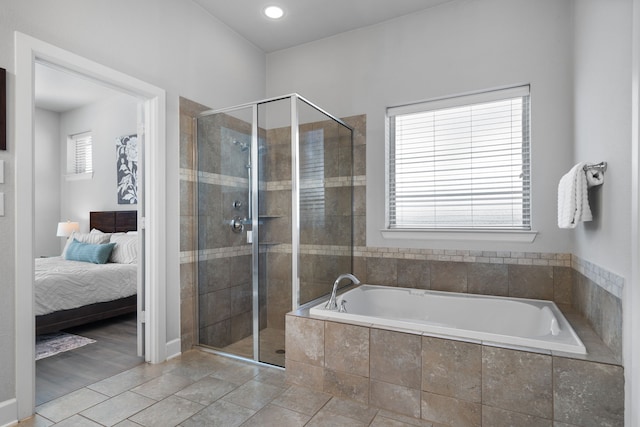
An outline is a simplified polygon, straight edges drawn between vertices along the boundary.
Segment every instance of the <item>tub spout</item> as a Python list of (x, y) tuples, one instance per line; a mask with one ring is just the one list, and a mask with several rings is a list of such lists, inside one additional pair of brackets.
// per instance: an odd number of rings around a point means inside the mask
[(337, 288), (339, 284), (342, 279), (349, 279), (356, 285), (360, 285), (360, 280), (352, 274), (346, 273), (347, 274), (342, 274), (334, 281), (332, 292), (329, 300), (325, 306), (326, 309), (331, 310), (337, 310), (338, 306), (336, 300), (336, 296)]

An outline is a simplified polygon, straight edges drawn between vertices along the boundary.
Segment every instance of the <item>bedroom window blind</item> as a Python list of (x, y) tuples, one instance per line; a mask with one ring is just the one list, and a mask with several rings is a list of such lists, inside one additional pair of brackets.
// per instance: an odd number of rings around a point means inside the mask
[(91, 174), (93, 170), (92, 167), (92, 134), (88, 132), (69, 136), (68, 141), (67, 160), (67, 173), (70, 175), (78, 175)]
[(530, 116), (529, 85), (437, 100), (388, 109), (387, 206), (387, 229), (531, 230), (530, 199)]

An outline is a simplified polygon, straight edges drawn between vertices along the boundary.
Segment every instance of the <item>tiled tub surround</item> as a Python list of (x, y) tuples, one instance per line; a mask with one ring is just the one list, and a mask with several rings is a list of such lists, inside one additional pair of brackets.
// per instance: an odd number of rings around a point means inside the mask
[(572, 304), (587, 320), (604, 342), (615, 354), (618, 360), (622, 361), (622, 302), (621, 298), (624, 279), (593, 264), (585, 261), (574, 255), (572, 259), (573, 273)]
[[(403, 251), (395, 248), (355, 248), (354, 273), (362, 282), (380, 285), (409, 287), (443, 291), (550, 300), (560, 305), (572, 306), (583, 316), (620, 362), (622, 358), (622, 306), (620, 298), (606, 291), (603, 287), (570, 266), (580, 262), (577, 257), (565, 254), (502, 252), (446, 251), (416, 249)], [(607, 272), (609, 283), (620, 283), (620, 277)], [(461, 259), (465, 261), (441, 260), (448, 259)], [(535, 265), (543, 262), (547, 265)]]
[(474, 340), (457, 340), (425, 335), (405, 330), (393, 330), (366, 324), (350, 324), (310, 317), (307, 310), (288, 314), (286, 321), (286, 374), (288, 382), (412, 417), (453, 426), (623, 426), (624, 385), (623, 371), (612, 354), (586, 323), (581, 316), (567, 308), (565, 314), (587, 347), (589, 355), (575, 356), (557, 352), (539, 352), (521, 348), (506, 348), (490, 346)]
[(326, 309), (326, 300), (310, 308), (310, 314), (334, 321), (368, 323), (383, 327), (414, 330), (421, 333), (451, 336), (460, 339), (472, 339), (497, 345), (534, 347), (543, 350), (559, 351), (578, 354), (586, 354), (586, 349), (558, 307), (551, 301), (445, 292), (409, 288), (362, 284), (337, 297), (337, 307), (345, 307), (344, 311)]

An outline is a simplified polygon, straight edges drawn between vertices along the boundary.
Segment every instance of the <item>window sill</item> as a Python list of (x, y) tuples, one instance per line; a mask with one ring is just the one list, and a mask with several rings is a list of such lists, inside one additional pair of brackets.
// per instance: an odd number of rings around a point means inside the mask
[(479, 231), (457, 230), (433, 230), (411, 229), (382, 229), (381, 233), (384, 239), (421, 240), (467, 241), (482, 241), (503, 242), (526, 243), (532, 243), (535, 239), (537, 235), (537, 231), (505, 231), (495, 230)]
[(92, 179), (93, 175), (93, 172), (87, 172), (89, 173), (73, 174), (69, 174), (65, 175), (65, 179), (68, 181), (87, 180)]

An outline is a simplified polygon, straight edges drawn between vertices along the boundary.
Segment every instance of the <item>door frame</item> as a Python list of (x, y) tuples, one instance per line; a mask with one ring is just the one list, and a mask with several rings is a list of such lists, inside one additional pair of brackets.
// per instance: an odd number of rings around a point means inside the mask
[(166, 360), (166, 275), (164, 269), (166, 262), (166, 95), (164, 90), (135, 78), (19, 32), (15, 32), (15, 195), (15, 268), (16, 274), (15, 287), (16, 411), (18, 420), (31, 416), (35, 410), (35, 323), (33, 285), (34, 277), (34, 128), (34, 65), (36, 61), (45, 62), (97, 81), (138, 98), (144, 105), (145, 130), (144, 173), (144, 200), (145, 216), (140, 220), (143, 234), (145, 301), (146, 309), (144, 315), (146, 348), (144, 359), (154, 364)]

